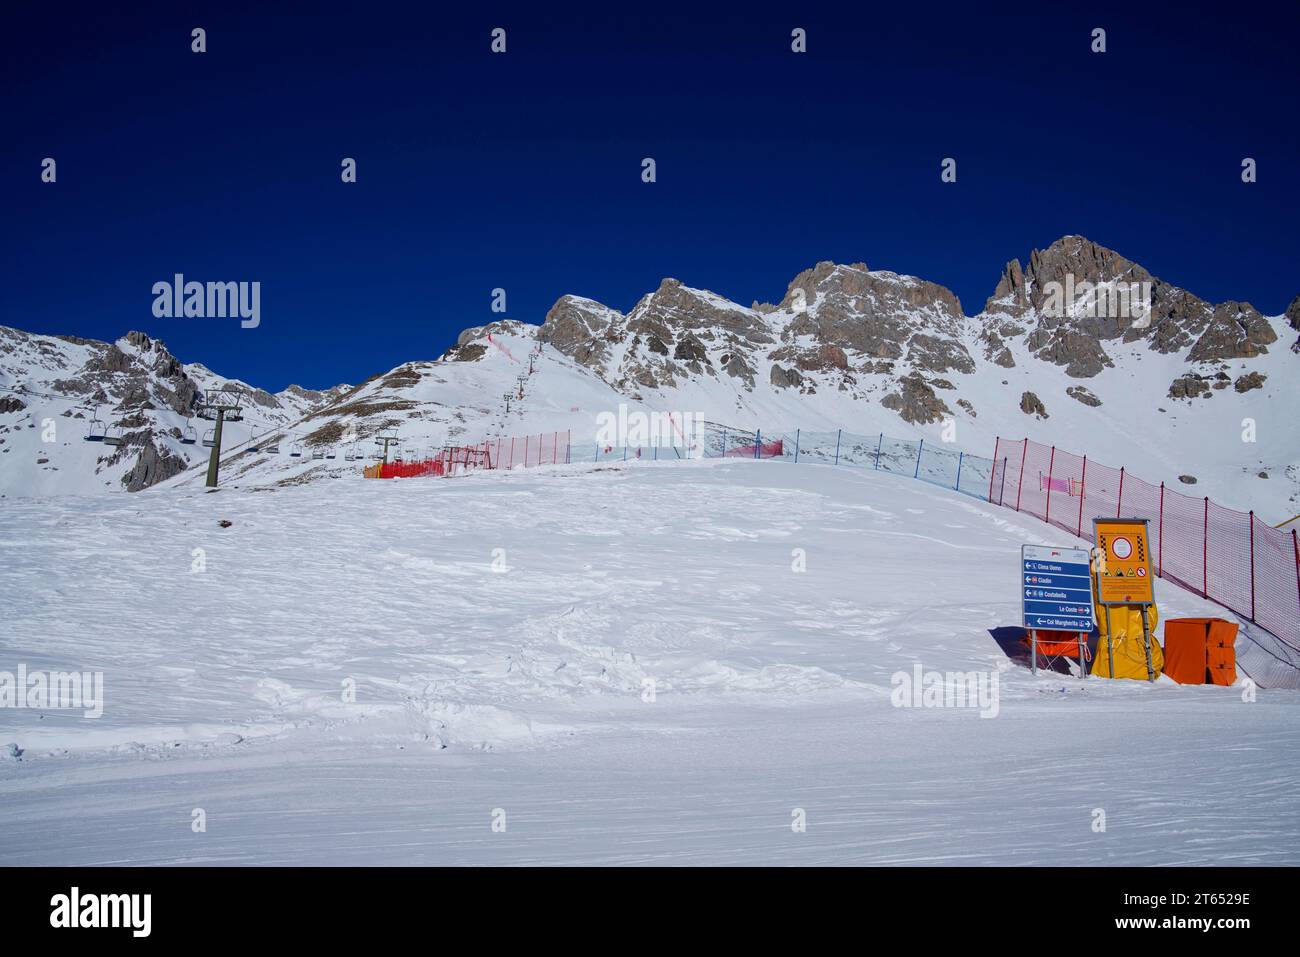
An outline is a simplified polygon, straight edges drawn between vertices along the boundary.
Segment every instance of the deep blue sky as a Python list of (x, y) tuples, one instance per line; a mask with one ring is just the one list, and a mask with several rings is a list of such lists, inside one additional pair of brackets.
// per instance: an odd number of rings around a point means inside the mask
[[(6, 4), (0, 25), (0, 324), (109, 340), (137, 328), (163, 339), (180, 357), (268, 388), (356, 382), (408, 359), (436, 357), (463, 328), (491, 321), (490, 290), (507, 289), (510, 317), (539, 323), (558, 295), (578, 292), (625, 310), (668, 275), (744, 302), (779, 299), (794, 273), (824, 258), (913, 273), (952, 287), (969, 313), (979, 311), (1006, 260), (1080, 232), (1213, 301), (1239, 297), (1276, 314), (1300, 291), (1300, 78), (1297, 5), (1194, 5), (997, 4), (984, 11), (933, 3), (737, 6), (642, 4), (492, 6), (387, 4), (221, 4)], [(153, 318), (151, 286), (178, 271), (196, 280), (261, 280), (262, 327), (245, 332), (235, 320)], [(508, 29), (508, 54), (488, 53), (491, 27)], [(358, 159), (359, 183), (339, 182), (341, 157)], [(1107, 28), (1109, 53), (1088, 52), (1092, 27)], [(1241, 157), (1258, 159), (1259, 183), (1240, 183)], [(39, 183), (41, 158), (58, 160), (58, 184)], [(190, 29), (207, 28), (209, 53), (190, 53)], [(808, 29), (809, 53), (790, 53), (792, 27)], [(939, 162), (955, 156), (959, 182), (941, 184)], [(658, 183), (640, 182), (642, 157), (658, 160)]]

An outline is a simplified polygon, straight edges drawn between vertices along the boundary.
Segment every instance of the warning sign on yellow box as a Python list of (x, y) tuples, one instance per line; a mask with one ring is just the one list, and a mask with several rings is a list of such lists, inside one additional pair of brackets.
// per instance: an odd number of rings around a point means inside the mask
[(1100, 603), (1144, 604), (1154, 603), (1147, 520), (1143, 519), (1094, 519), (1095, 539), (1097, 550), (1094, 568), (1098, 583), (1097, 596)]

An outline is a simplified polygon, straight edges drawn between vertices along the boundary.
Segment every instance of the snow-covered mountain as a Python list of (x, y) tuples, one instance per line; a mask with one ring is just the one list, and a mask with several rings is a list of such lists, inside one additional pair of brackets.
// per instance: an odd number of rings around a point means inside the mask
[[(113, 343), (71, 337), (36, 335), (0, 325), (0, 495), (40, 496), (144, 489), (208, 459), (202, 440), (211, 423), (194, 416), (205, 390), (214, 388), (242, 395), (245, 421), (226, 425), (225, 443), (292, 423), (347, 391), (343, 385), (321, 393), (293, 386), (275, 395), (234, 379), (225, 378), (198, 364), (183, 364), (161, 342), (135, 331)], [(120, 445), (85, 440), (90, 433), (122, 437)]]
[[(370, 455), (378, 431), (396, 428), (403, 447), (417, 453), (453, 441), (571, 429), (575, 446), (594, 446), (597, 417), (626, 405), (646, 411), (693, 413), (729, 427), (776, 432), (804, 429), (923, 438), (991, 457), (996, 437), (1031, 437), (1237, 507), (1255, 508), (1278, 521), (1298, 511), (1300, 426), (1288, 409), (1288, 386), (1299, 364), (1300, 296), (1282, 316), (1264, 316), (1246, 302), (1212, 304), (1158, 279), (1125, 257), (1075, 235), (1008, 264), (980, 314), (968, 316), (951, 290), (923, 279), (853, 264), (820, 263), (794, 277), (780, 303), (743, 305), (669, 278), (625, 312), (580, 296), (562, 295), (539, 326), (507, 319), (466, 330), (440, 359), (408, 362), (349, 391), (271, 396), (264, 423), (281, 427), (281, 454), (249, 451), (238, 428), (226, 439), (225, 481), (293, 484), (358, 471), (342, 450)], [(1149, 312), (1140, 317), (1114, 315), (1096, 304), (1127, 284), (1147, 284)], [(335, 459), (287, 456), (294, 443), (303, 451), (331, 449)], [(85, 358), (85, 377), (94, 382), (104, 361)], [(19, 484), (4, 470), (5, 490), (49, 491)], [(0, 384), (23, 380), (19, 372), (6, 368)], [(203, 481), (198, 468), (171, 481)], [(516, 395), (507, 413), (504, 394)]]

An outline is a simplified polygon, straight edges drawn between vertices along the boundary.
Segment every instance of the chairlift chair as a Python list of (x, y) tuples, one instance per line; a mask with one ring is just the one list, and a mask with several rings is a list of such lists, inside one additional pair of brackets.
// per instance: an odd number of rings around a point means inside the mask
[(264, 450), (269, 454), (279, 454), (278, 440), (273, 440), (266, 445)]
[(188, 445), (192, 445), (197, 443), (198, 438), (196, 430), (191, 426), (187, 424), (184, 429), (179, 441), (183, 444)]
[(215, 429), (209, 429), (205, 431), (202, 441), (202, 447), (211, 448), (216, 446), (215, 433)]
[(326, 451), (325, 456), (326, 460), (332, 460), (336, 458), (336, 453), (335, 449), (331, 447), (330, 449)]
[(314, 449), (311, 454), (311, 458), (314, 460), (319, 460), (324, 458), (324, 451), (320, 449)]
[(103, 442), (106, 433), (104, 423), (98, 419), (96, 414), (92, 412), (92, 417), (88, 424), (88, 430), (85, 436), (85, 441), (96, 442)]
[(290, 457), (301, 457), (302, 453), (301, 446), (296, 442), (291, 445), (289, 453)]
[(120, 425), (106, 431), (102, 439), (103, 443), (110, 446), (118, 447), (125, 444), (125, 437)]

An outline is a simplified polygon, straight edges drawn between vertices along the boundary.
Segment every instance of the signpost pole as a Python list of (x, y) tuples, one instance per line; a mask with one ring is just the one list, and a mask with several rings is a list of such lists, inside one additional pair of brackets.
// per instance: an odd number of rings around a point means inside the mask
[(1110, 608), (1109, 604), (1103, 605), (1106, 626), (1108, 657), (1109, 678), (1114, 679), (1113, 647), (1113, 634), (1111, 626)]
[(1151, 639), (1148, 624), (1148, 618), (1146, 613), (1147, 605), (1141, 606), (1141, 613), (1143, 628), (1143, 634), (1144, 646), (1146, 657), (1146, 663), (1149, 681), (1154, 683), (1155, 677), (1153, 669), (1151, 649)]
[(1036, 629), (1030, 629), (1031, 643), (1031, 672), (1036, 678), (1037, 672), (1037, 657), (1036, 634)]

